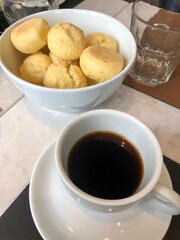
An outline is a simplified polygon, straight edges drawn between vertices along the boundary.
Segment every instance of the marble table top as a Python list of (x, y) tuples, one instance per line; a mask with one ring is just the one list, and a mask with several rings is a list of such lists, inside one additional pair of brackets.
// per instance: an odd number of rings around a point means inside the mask
[[(28, 185), (33, 168), (39, 156), (46, 146), (57, 137), (64, 125), (78, 114), (66, 113), (49, 110), (34, 103), (27, 98), (13, 85), (0, 68), (0, 157), (0, 217), (10, 205), (27, 185)], [(157, 138), (161, 146), (164, 155), (176, 162), (180, 164), (180, 111), (178, 109), (122, 84), (112, 97), (97, 107), (98, 108), (116, 109), (131, 114), (146, 124), (153, 132)], [(100, 11), (108, 14), (116, 18), (128, 27), (130, 23), (131, 9), (131, 5), (127, 2), (119, 0), (86, 0), (75, 7), (77, 8), (83, 8)]]

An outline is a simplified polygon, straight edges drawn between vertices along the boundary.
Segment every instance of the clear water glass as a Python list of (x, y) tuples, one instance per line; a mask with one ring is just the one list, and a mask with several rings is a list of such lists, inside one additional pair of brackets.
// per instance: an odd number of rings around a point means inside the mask
[(3, 12), (6, 19), (9, 25), (10, 25), (16, 21), (31, 14), (52, 9), (58, 9), (59, 7), (59, 0), (0, 0), (1, 2)]
[[(180, 1), (172, 0), (171, 3), (171, 8), (167, 9), (161, 7), (168, 6), (167, 1), (158, 0), (148, 0), (144, 1), (140, 0), (136, 0), (132, 6), (132, 13), (131, 24), (130, 29), (136, 41), (137, 45), (137, 55), (134, 63), (130, 71), (130, 75), (136, 82), (150, 86), (156, 86), (163, 83), (167, 82), (169, 80), (180, 61), (180, 14), (176, 10), (180, 8)], [(172, 1), (173, 1), (179, 5), (172, 7)]]

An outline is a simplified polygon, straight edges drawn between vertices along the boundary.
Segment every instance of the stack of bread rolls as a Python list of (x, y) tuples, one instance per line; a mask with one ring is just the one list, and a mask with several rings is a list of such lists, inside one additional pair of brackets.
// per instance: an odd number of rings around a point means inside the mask
[(20, 77), (25, 80), (34, 84), (52, 88), (57, 88), (70, 89), (84, 87), (97, 83), (103, 82), (108, 80), (121, 72), (124, 66), (124, 61), (122, 55), (118, 51), (118, 45), (116, 40), (104, 33), (96, 32), (86, 35), (83, 30), (73, 24), (68, 22), (60, 23), (56, 23), (54, 26), (50, 27), (46, 20), (41, 18), (34, 18), (24, 22), (13, 29), (11, 33), (11, 39), (12, 43), (17, 50), (27, 55), (19, 69)]

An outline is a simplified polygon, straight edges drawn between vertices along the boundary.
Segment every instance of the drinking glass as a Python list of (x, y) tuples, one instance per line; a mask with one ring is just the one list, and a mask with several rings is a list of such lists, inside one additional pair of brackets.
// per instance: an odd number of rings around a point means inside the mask
[(1, 2), (3, 12), (6, 19), (9, 25), (10, 25), (16, 21), (31, 14), (36, 13), (42, 11), (53, 9), (58, 9), (59, 7), (59, 0), (0, 0)]
[[(180, 0), (171, 0), (170, 5), (168, 4), (168, 0), (148, 0), (144, 1), (140, 0), (136, 0), (132, 6), (132, 13), (131, 24), (130, 29), (136, 41), (137, 47), (137, 55), (134, 63), (130, 71), (130, 75), (136, 82), (150, 86), (156, 86), (163, 83), (167, 82), (169, 80), (177, 66), (180, 61), (180, 14), (174, 11), (179, 11), (180, 4)], [(165, 7), (169, 9), (161, 8)]]

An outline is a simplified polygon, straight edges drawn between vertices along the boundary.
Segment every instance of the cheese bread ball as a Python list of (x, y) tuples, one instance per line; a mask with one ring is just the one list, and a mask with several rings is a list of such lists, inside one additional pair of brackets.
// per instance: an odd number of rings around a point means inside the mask
[(64, 65), (66, 67), (70, 66), (71, 65), (79, 65), (79, 59), (77, 60), (64, 60), (58, 57), (50, 52), (49, 55), (50, 58), (53, 63), (60, 63)]
[(19, 69), (20, 75), (21, 78), (25, 80), (34, 84), (41, 85), (43, 85), (44, 76), (48, 68), (51, 64), (52, 63), (48, 55), (38, 52), (36, 53), (31, 55), (26, 58), (22, 64)]
[(47, 22), (44, 19), (40, 18), (34, 18), (24, 22), (18, 26), (13, 29), (10, 36), (12, 42), (16, 49), (17, 49), (21, 52), (27, 54), (31, 54), (37, 52), (47, 44), (47, 34), (49, 30), (49, 26)]
[(66, 67), (62, 64), (58, 63), (52, 63), (50, 67), (48, 69), (45, 75), (44, 80), (44, 86), (52, 88), (56, 88), (69, 89), (75, 88), (86, 87), (87, 85), (86, 77), (83, 73), (79, 66), (74, 65), (70, 65), (70, 67)]
[(116, 52), (101, 46), (90, 46), (85, 49), (81, 55), (80, 60), (80, 66), (82, 70), (86, 76), (97, 81), (98, 82), (102, 82), (107, 80), (113, 77), (119, 73), (123, 68), (124, 63), (123, 62), (123, 58), (120, 54)]
[(96, 33), (92, 33), (88, 35), (87, 36), (86, 38), (87, 42), (87, 46), (95, 46), (97, 45), (102, 46), (115, 51), (117, 52), (118, 50), (118, 46), (117, 41), (113, 38), (105, 34), (98, 32), (94, 32)]
[(86, 38), (84, 33), (81, 29), (74, 25), (70, 23), (66, 22), (67, 23), (58, 23), (53, 26), (50, 30), (47, 37), (48, 46), (51, 52), (56, 56), (64, 60), (75, 60), (79, 59), (82, 52), (85, 49), (86, 45)]

